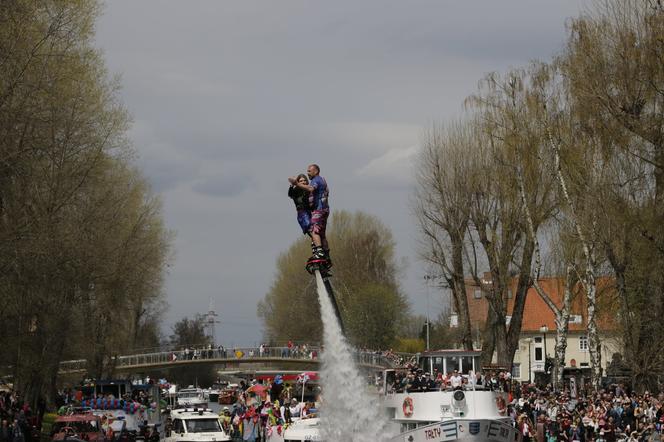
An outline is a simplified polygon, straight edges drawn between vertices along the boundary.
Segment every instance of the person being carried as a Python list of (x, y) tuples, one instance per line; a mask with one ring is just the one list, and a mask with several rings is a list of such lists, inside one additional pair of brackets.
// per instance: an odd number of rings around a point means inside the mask
[(288, 190), (288, 195), (293, 201), (295, 205), (297, 213), (297, 220), (304, 234), (311, 236), (309, 229), (310, 229), (311, 219), (310, 192), (303, 187), (298, 187), (297, 183), (303, 186), (309, 186), (309, 180), (305, 174), (300, 174), (295, 178), (296, 182), (291, 184)]
[(290, 177), (289, 182), (293, 185), (310, 193), (309, 197), (311, 212), (311, 217), (309, 230), (312, 240), (312, 248), (313, 254), (309, 261), (325, 261), (327, 268), (331, 267), (331, 261), (329, 247), (326, 237), (326, 226), (329, 213), (329, 188), (327, 182), (320, 174), (320, 167), (316, 164), (310, 164), (307, 169), (307, 174), (310, 180), (309, 184), (304, 184), (298, 181), (297, 177)]

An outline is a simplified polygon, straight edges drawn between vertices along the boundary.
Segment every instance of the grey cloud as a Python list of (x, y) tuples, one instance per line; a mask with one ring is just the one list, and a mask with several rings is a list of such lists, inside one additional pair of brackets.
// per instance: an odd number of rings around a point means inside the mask
[(247, 175), (243, 175), (236, 173), (231, 174), (225, 173), (219, 175), (203, 178), (192, 186), (192, 190), (203, 195), (215, 197), (223, 197), (227, 198), (237, 196), (244, 192), (250, 186), (250, 177)]
[(167, 192), (180, 183), (191, 180), (191, 177), (196, 174), (197, 167), (193, 164), (166, 157), (143, 157), (140, 161), (145, 173), (150, 180), (153, 188), (156, 192)]

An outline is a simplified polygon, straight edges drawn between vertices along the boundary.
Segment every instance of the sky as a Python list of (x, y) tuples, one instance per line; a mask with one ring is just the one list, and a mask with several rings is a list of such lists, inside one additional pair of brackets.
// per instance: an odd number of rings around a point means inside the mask
[(225, 0), (221, 1), (107, 0), (97, 26), (96, 45), (103, 51), (110, 75), (118, 75), (122, 85), (121, 98), (134, 120), (129, 135), (139, 156), (137, 161), (163, 203), (164, 222), (175, 232), (174, 256), (164, 287), (169, 307), (164, 318), (164, 335), (179, 318), (207, 312), (211, 298), (218, 316), (216, 341), (229, 347), (261, 343), (263, 327), (256, 313), (257, 302), (265, 296), (276, 276), (276, 258), (301, 236), (292, 202), (287, 197), (288, 177), (305, 171), (308, 164), (317, 162), (330, 187), (331, 209), (360, 210), (377, 216), (395, 235), (398, 259), (406, 264), (401, 283), (415, 313), (437, 316), (445, 305), (443, 292), (425, 284), (426, 265), (418, 259), (418, 231), (411, 209), (414, 163), (424, 128), (462, 114), (463, 102), (486, 73), (525, 66), (531, 59), (548, 60), (563, 47), (567, 19), (578, 14), (584, 4), (576, 0), (430, 0), (392, 1), (388, 0), (282, 1)]

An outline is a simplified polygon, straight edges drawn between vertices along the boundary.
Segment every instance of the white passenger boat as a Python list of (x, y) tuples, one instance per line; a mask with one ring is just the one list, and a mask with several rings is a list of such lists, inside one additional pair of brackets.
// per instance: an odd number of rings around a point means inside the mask
[[(433, 379), (435, 373), (452, 373), (456, 370), (462, 380), (456, 388), (429, 388), (405, 389), (395, 383), (401, 373), (408, 372), (404, 369), (386, 370), (383, 374), (383, 392), (380, 405), (385, 408), (389, 422), (382, 438), (377, 435), (377, 440), (387, 440), (391, 442), (450, 442), (454, 441), (473, 442), (516, 442), (519, 438), (519, 432), (511, 425), (511, 419), (507, 414), (507, 393), (500, 391), (493, 391), (485, 386), (475, 383), (475, 370), (479, 370), (480, 351), (442, 350), (418, 354), (417, 359), (418, 366)], [(273, 434), (268, 438), (268, 442), (304, 441), (321, 441), (318, 418), (298, 420), (280, 435)]]
[(177, 405), (180, 407), (199, 407), (203, 408), (207, 407), (208, 403), (204, 392), (201, 388), (197, 388), (193, 386), (188, 386), (190, 387), (179, 390), (177, 394)]
[(388, 432), (392, 437), (389, 442), (451, 441), (494, 442), (513, 442), (519, 439), (518, 431), (511, 425), (511, 420), (507, 413), (507, 393), (491, 390), (485, 386), (474, 384), (474, 370), (479, 369), (479, 360), (480, 352), (470, 351), (445, 351), (426, 352), (418, 356), (418, 365), (433, 378), (436, 369), (442, 373), (458, 372), (465, 375), (465, 382), (455, 388), (415, 391), (404, 391), (390, 383), (396, 378), (397, 371), (389, 370), (384, 373), (384, 404), (390, 421)]

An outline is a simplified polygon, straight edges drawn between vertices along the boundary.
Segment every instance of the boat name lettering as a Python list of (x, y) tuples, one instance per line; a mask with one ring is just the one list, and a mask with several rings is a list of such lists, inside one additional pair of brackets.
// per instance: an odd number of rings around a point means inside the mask
[(433, 427), (435, 428), (425, 429), (424, 431), (426, 440), (436, 439), (440, 439), (441, 435), (441, 429), (437, 427)]

